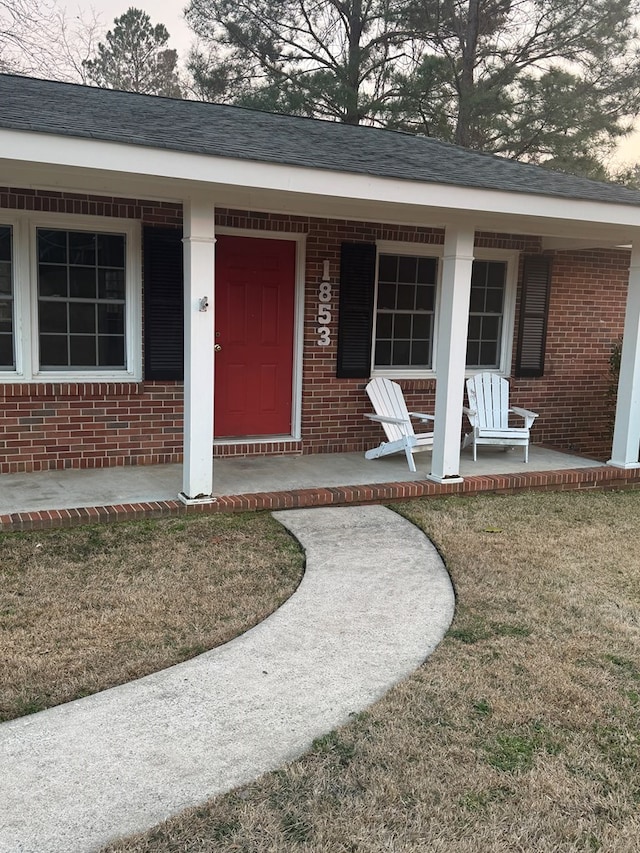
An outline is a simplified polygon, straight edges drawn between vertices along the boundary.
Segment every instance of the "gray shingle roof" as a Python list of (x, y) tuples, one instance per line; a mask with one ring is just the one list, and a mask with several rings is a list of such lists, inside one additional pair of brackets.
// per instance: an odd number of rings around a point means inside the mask
[(203, 154), (424, 182), (626, 204), (640, 205), (640, 191), (554, 172), (543, 168), (465, 149), (428, 138), (379, 129), (266, 113), (232, 106), (168, 99), (10, 75), (0, 75), (0, 127), (75, 137), (80, 137)]

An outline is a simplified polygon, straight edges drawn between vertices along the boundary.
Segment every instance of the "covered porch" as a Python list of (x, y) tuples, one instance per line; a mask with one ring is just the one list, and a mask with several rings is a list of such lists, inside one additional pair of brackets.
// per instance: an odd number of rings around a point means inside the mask
[[(600, 480), (633, 481), (640, 467), (640, 193), (401, 134), (187, 102), (8, 78), (0, 81), (12, 110), (2, 129), (4, 276), (4, 362), (0, 385), (3, 514), (58, 511), (44, 485), (57, 482), (70, 508), (164, 503), (173, 512), (178, 499), (203, 511), (295, 505), (514, 488), (542, 477), (548, 488), (566, 482), (574, 470), (592, 483), (601, 463), (544, 464), (533, 455), (525, 474), (514, 454), (502, 455), (484, 471), (460, 453), (464, 382), (471, 371), (489, 369), (511, 380), (513, 403), (538, 411), (537, 440), (596, 454), (612, 468)], [(370, 464), (356, 456), (357, 474), (343, 457), (332, 480), (329, 453), (373, 446), (381, 439), (365, 421), (364, 384), (372, 375), (399, 378), (411, 409), (435, 414), (433, 447), (410, 478), (401, 457)], [(231, 241), (253, 242), (252, 263), (262, 270), (268, 243), (289, 244), (282, 290), (265, 279), (255, 293), (253, 267), (236, 288), (249, 309), (229, 308)], [(244, 319), (283, 303), (287, 310), (264, 313), (258, 327), (275, 346), (286, 340), (285, 355), (247, 363), (229, 355), (240, 336), (225, 316)], [(281, 441), (302, 455), (291, 459), (222, 459), (211, 464), (212, 439), (252, 443), (249, 453), (273, 452), (261, 446)], [(249, 401), (267, 400), (250, 413), (258, 423), (224, 424), (231, 391), (246, 389)], [(610, 347), (622, 336), (612, 442), (612, 382), (608, 374)], [(47, 471), (23, 476), (48, 507), (30, 510), (13, 471)], [(282, 406), (283, 422), (265, 424), (264, 411), (282, 387), (288, 392)], [(97, 485), (132, 477), (133, 492)], [(89, 271), (89, 295), (69, 283)], [(70, 483), (91, 483), (83, 504)], [(108, 264), (90, 246), (114, 247)], [(247, 323), (240, 349), (257, 337)], [(108, 272), (114, 288), (96, 287)], [(397, 266), (379, 275), (385, 257)], [(180, 466), (151, 467), (152, 463), (181, 461)], [(474, 285), (474, 268), (486, 276)]]
[(522, 462), (521, 452), (483, 447), (475, 464), (468, 449), (461, 454), (462, 483), (437, 484), (427, 478), (431, 453), (417, 454), (417, 474), (411, 474), (402, 455), (367, 462), (362, 453), (349, 453), (223, 458), (214, 460), (216, 491), (213, 502), (188, 507), (175, 497), (184, 473), (181, 464), (84, 469), (5, 475), (0, 500), (0, 530), (40, 529), (84, 523), (177, 515), (187, 512), (235, 511), (382, 502), (419, 497), (436, 497), (440, 495), (592, 488), (640, 488), (640, 471), (616, 469), (599, 461), (537, 445), (531, 447), (529, 464)]

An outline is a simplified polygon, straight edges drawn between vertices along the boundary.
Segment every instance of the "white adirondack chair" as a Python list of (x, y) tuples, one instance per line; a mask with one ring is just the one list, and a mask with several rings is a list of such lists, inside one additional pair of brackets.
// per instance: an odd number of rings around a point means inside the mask
[(383, 426), (388, 441), (382, 443), (377, 447), (365, 452), (365, 458), (372, 459), (400, 452), (405, 452), (410, 470), (415, 473), (416, 469), (413, 453), (433, 447), (433, 433), (415, 434), (411, 418), (415, 418), (423, 422), (434, 420), (434, 416), (422, 413), (408, 412), (401, 387), (396, 383), (386, 378), (374, 378), (367, 384), (366, 391), (376, 412), (365, 416), (378, 422)]
[[(466, 383), (469, 406), (463, 409), (471, 424), (472, 432), (464, 436), (463, 449), (472, 444), (474, 462), (477, 458), (477, 445), (494, 445), (503, 446), (507, 449), (521, 445), (524, 449), (524, 461), (528, 463), (528, 452), (530, 436), (530, 429), (538, 414), (528, 410), (516, 407), (509, 407), (509, 384), (507, 380), (492, 373), (484, 372), (469, 378)], [(524, 426), (520, 427), (509, 426), (509, 412), (523, 418)]]

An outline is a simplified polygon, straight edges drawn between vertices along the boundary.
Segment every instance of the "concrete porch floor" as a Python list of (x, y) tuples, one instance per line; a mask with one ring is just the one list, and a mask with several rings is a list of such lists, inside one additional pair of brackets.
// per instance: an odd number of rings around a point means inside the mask
[[(0, 516), (88, 507), (103, 507), (175, 501), (182, 487), (182, 465), (175, 464), (78, 470), (74, 469), (24, 474), (0, 475)], [(219, 497), (268, 493), (289, 493), (293, 491), (391, 483), (409, 483), (425, 480), (430, 468), (430, 453), (424, 452), (416, 455), (417, 474), (410, 473), (403, 454), (367, 461), (360, 452), (293, 456), (215, 458), (214, 463), (214, 494)], [(528, 479), (541, 472), (601, 468), (602, 462), (538, 446), (531, 446), (528, 465), (523, 462), (521, 448), (506, 452), (501, 449), (479, 448), (477, 463), (473, 461), (470, 449), (463, 451), (461, 459), (461, 475), (465, 478), (489, 477), (497, 475), (526, 474)]]

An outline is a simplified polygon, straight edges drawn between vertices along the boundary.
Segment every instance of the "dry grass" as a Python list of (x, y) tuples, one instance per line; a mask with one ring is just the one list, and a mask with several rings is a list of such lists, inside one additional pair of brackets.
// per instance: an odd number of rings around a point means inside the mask
[(377, 853), (491, 853), (595, 851), (634, 853), (640, 848), (640, 554), (638, 547), (640, 494), (566, 493), (414, 502), (399, 509), (427, 531), (443, 553), (457, 589), (458, 608), (450, 633), (430, 659), (412, 676), (348, 726), (319, 740), (308, 755), (244, 788), (189, 811), (142, 836), (109, 846), (110, 853)]
[(303, 557), (297, 544), (269, 515), (220, 516), (96, 526), (41, 533), (0, 535), (0, 721), (55, 705), (124, 682), (184, 660), (231, 639), (263, 619), (291, 594), (301, 578)]

